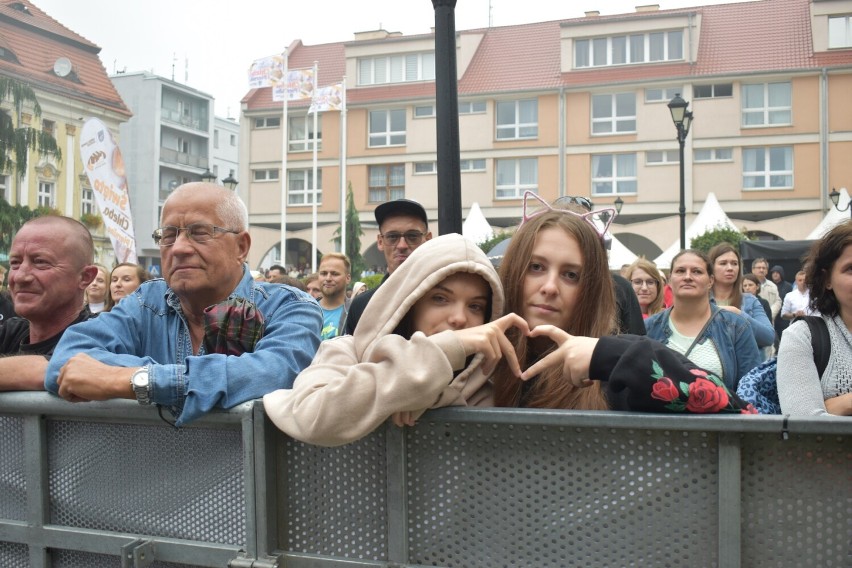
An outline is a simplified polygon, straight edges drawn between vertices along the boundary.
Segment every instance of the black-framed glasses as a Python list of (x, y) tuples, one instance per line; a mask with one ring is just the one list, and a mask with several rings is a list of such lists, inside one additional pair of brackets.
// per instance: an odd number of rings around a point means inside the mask
[(573, 204), (579, 205), (588, 211), (592, 210), (594, 206), (590, 199), (582, 196), (563, 196), (552, 202), (552, 206), (561, 207), (567, 206)]
[(410, 246), (416, 246), (422, 243), (426, 233), (418, 231), (413, 230), (402, 233), (394, 231), (392, 231), (385, 233), (379, 233), (383, 240), (391, 246), (395, 246), (401, 238), (404, 238), (406, 243)]
[(240, 231), (219, 227), (212, 224), (204, 223), (194, 223), (185, 227), (167, 226), (161, 227), (155, 230), (152, 235), (155, 244), (159, 246), (170, 246), (174, 245), (181, 231), (185, 232), (188, 238), (197, 243), (203, 243), (212, 240), (216, 233), (228, 233), (239, 234)]

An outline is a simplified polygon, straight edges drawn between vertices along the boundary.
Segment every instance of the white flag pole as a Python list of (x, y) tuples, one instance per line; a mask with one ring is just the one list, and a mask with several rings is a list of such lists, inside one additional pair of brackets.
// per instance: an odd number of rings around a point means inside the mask
[[(311, 257), (312, 273), (316, 273), (317, 239), (317, 189), (318, 145), (318, 109), (313, 114), (313, 155), (312, 186), (312, 253)], [(313, 89), (312, 100), (316, 99), (318, 88), (318, 65), (316, 60), (313, 66)]]
[[(286, 253), (287, 249), (286, 242), (287, 238), (286, 225), (286, 213), (288, 197), (287, 194), (287, 165), (288, 143), (288, 94), (285, 89), (285, 94), (282, 106), (282, 164), (279, 176), (281, 183), (281, 227), (280, 262), (286, 269)], [(284, 49), (284, 64), (283, 77), (285, 81), (285, 87), (288, 77), (289, 70), (288, 61), (288, 49)]]
[(347, 199), (346, 184), (347, 180), (346, 171), (347, 137), (346, 82), (346, 75), (342, 77), (341, 97), (341, 113), (340, 117), (341, 125), (340, 130), (341, 134), (340, 147), (340, 216), (341, 238), (341, 252), (346, 255), (346, 231)]

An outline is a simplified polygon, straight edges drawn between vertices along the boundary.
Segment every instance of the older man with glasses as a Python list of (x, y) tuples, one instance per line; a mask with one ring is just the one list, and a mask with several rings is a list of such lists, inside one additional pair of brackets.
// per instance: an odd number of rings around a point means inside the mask
[[(428, 219), (425, 209), (415, 201), (403, 198), (383, 203), (376, 208), (374, 214), (380, 231), (377, 237), (377, 248), (384, 253), (387, 265), (387, 273), (382, 283), (401, 265), (416, 248), (433, 237), (428, 228)], [(361, 316), (377, 287), (354, 298), (351, 303), (344, 328), (346, 334), (352, 335)]]
[(167, 198), (162, 211), (162, 226), (153, 233), (154, 242), (159, 245), (164, 279), (147, 282), (113, 309), (88, 322), (69, 328), (57, 347), (46, 374), (45, 388), (72, 402), (125, 398), (169, 409), (178, 426), (188, 423), (215, 407), (228, 408), (281, 388), (290, 388), (297, 374), (310, 363), (319, 345), (322, 316), (321, 308), (310, 296), (289, 286), (254, 281), (245, 262), (249, 251), (248, 215), (245, 205), (235, 193), (217, 184), (198, 182), (181, 185)]

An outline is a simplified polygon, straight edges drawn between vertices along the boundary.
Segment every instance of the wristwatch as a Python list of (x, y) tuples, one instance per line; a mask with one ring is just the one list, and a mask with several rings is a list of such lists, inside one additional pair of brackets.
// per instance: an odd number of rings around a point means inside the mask
[(150, 395), (149, 373), (150, 369), (149, 366), (144, 366), (135, 371), (132, 375), (130, 381), (137, 400), (140, 404), (147, 405), (151, 404)]

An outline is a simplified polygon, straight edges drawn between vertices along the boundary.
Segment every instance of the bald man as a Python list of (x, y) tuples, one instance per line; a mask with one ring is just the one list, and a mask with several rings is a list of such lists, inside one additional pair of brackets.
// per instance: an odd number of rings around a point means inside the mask
[(69, 326), (88, 319), (92, 314), (83, 308), (85, 290), (98, 273), (94, 263), (94, 248), (91, 235), (84, 225), (73, 219), (57, 216), (44, 216), (26, 222), (14, 237), (10, 251), (9, 289), (18, 317), (7, 319), (0, 328), (0, 384), (0, 390), (43, 390), (47, 363), (62, 335)]
[(251, 240), (248, 230), (248, 213), (242, 200), (232, 191), (213, 183), (195, 182), (178, 187), (163, 204), (161, 226), (152, 235), (160, 248), (163, 279), (146, 282), (109, 312), (100, 314), (96, 320), (73, 327), (64, 335), (48, 368), (45, 382), (47, 389), (73, 402), (120, 398), (135, 399), (142, 405), (154, 404), (169, 408), (179, 426), (191, 422), (213, 408), (229, 408), (281, 388), (290, 388), (297, 374), (310, 363), (318, 347), (322, 320), (321, 308), (310, 296), (289, 286), (254, 281), (246, 263)]

